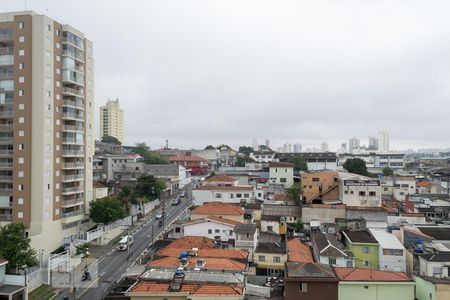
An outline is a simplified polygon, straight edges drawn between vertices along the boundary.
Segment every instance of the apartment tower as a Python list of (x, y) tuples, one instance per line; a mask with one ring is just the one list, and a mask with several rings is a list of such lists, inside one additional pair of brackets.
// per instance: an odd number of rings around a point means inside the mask
[(120, 108), (118, 99), (114, 100), (108, 100), (106, 105), (100, 107), (99, 116), (100, 124), (99, 128), (100, 132), (100, 139), (104, 136), (111, 136), (117, 138), (123, 144), (123, 109)]
[(25, 224), (33, 247), (42, 251), (45, 256), (66, 241), (76, 236), (84, 224), (88, 222), (87, 212), (89, 202), (92, 198), (92, 159), (94, 148), (93, 126), (94, 96), (94, 66), (92, 42), (86, 39), (82, 33), (68, 25), (61, 24), (44, 15), (40, 15), (30, 11), (0, 13), (0, 227), (10, 222)]
[(390, 151), (389, 148), (389, 133), (386, 131), (380, 131), (379, 134), (379, 151), (382, 153), (387, 153)]

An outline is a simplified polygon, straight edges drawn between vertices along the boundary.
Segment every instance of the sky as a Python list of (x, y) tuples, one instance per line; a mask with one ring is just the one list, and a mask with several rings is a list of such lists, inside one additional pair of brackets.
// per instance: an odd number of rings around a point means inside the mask
[(0, 0), (0, 10), (9, 11), (30, 9), (77, 28), (93, 41), (96, 64), (96, 107), (104, 104), (108, 98), (118, 98), (125, 112), (125, 144), (145, 142), (153, 148), (159, 148), (168, 138), (170, 147), (196, 148), (225, 143), (232, 146), (251, 145), (253, 137), (262, 144), (269, 137), (272, 147), (280, 146), (286, 142), (318, 147), (325, 140), (333, 151), (354, 135), (366, 145), (369, 136), (376, 136), (380, 130), (388, 130), (392, 149), (450, 147), (449, 111), (450, 101), (450, 0), (432, 1), (333, 0), (257, 1), (235, 0), (218, 1), (126, 0), (64, 0)]

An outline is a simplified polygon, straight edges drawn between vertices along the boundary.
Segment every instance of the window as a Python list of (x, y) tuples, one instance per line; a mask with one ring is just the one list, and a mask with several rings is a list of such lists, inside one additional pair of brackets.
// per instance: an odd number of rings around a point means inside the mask
[(390, 256), (401, 256), (403, 255), (403, 251), (400, 249), (383, 249), (383, 255)]
[(258, 256), (258, 261), (263, 262), (265, 261), (265, 256), (261, 255)]
[(25, 42), (25, 37), (23, 36), (19, 36), (19, 42), (21, 43)]
[(354, 193), (354, 191), (350, 191), (350, 194), (353, 195)]
[(212, 234), (212, 229), (208, 229), (208, 234)]
[(363, 266), (369, 266), (369, 261), (363, 261)]
[(344, 191), (344, 194), (348, 194), (348, 191)]
[(24, 172), (23, 171), (19, 171), (18, 173), (18, 177), (23, 178), (24, 176)]
[[(24, 148), (24, 144), (19, 144), (18, 146), (19, 150), (23, 150)], [(20, 158), (19, 157), (19, 159), (20, 159)]]
[(55, 215), (59, 215), (59, 209), (56, 209), (55, 211)]
[(274, 264), (275, 263), (279, 263), (281, 260), (281, 258), (277, 256), (274, 256), (273, 259)]
[(24, 90), (19, 90), (19, 96), (24, 96)]
[(25, 131), (21, 130), (19, 132), (19, 137), (24, 137), (24, 132)]
[(273, 226), (267, 226), (267, 230), (269, 231), (273, 231)]
[(49, 24), (47, 24), (47, 27), (48, 31), (51, 31), (51, 25)]
[(233, 232), (234, 231), (230, 230), (228, 232), (228, 236), (232, 236)]
[(234, 198), (234, 194), (231, 193), (230, 196), (231, 200), (232, 199)]
[(242, 196), (242, 194), (241, 193), (237, 193), (236, 196), (237, 198), (241, 198)]
[(384, 191), (388, 191), (388, 188), (386, 187), (385, 186)]
[(307, 283), (299, 283), (299, 292), (303, 292), (301, 293), (307, 292)]
[(318, 178), (312, 178), (312, 181), (314, 182), (318, 182), (321, 180)]
[(222, 198), (222, 197), (221, 193), (216, 193), (216, 198)]
[(329, 264), (330, 265), (336, 265), (336, 258), (328, 258)]
[(24, 63), (19, 63), (19, 69), (22, 70), (24, 69)]
[(370, 254), (370, 248), (368, 247), (362, 247), (362, 253), (365, 254)]
[(369, 196), (376, 196), (376, 192), (374, 191), (369, 191)]
[(19, 117), (18, 119), (18, 123), (23, 124), (24, 122), (24, 117)]
[(353, 267), (353, 265), (352, 261), (346, 261), (346, 267)]
[(24, 22), (19, 22), (19, 29), (23, 29), (24, 27)]
[(23, 184), (19, 184), (18, 186), (18, 190), (21, 191), (24, 189), (24, 185)]
[(19, 205), (23, 205), (24, 200), (22, 199), (24, 198), (18, 198), (18, 203)]
[(24, 83), (25, 79), (25, 77), (23, 76), (19, 76), (19, 83)]
[(244, 198), (249, 198), (249, 194), (245, 193), (247, 194), (244, 194)]
[(175, 231), (176, 233), (180, 233), (181, 232), (181, 228), (179, 227), (175, 227)]
[(219, 229), (215, 229), (215, 233), (220, 233), (220, 230)]
[(365, 191), (359, 191), (359, 196), (365, 196), (366, 195)]
[(285, 183), (286, 183), (286, 178), (280, 178), (280, 182)]
[(20, 103), (18, 107), (19, 109), (20, 110), (24, 110), (24, 104), (22, 103), (21, 104)]
[(20, 49), (19, 52), (19, 56), (24, 56), (25, 54), (25, 50), (24, 49)]
[(441, 267), (433, 267), (433, 275), (437, 275), (442, 274), (442, 272), (443, 268)]
[(21, 218), (19, 219), (23, 218), (23, 212), (19, 211), (21, 212), (18, 212), (18, 218)]

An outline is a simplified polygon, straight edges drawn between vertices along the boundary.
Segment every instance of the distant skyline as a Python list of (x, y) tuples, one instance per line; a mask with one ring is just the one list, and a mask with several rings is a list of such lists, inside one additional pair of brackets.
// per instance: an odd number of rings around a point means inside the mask
[[(27, 2), (27, 8), (74, 26), (85, 33), (94, 43), (94, 55), (96, 59), (96, 108), (105, 104), (108, 98), (119, 98), (125, 114), (125, 144), (132, 145), (137, 142), (145, 142), (153, 148), (163, 146), (167, 138), (171, 147), (200, 148), (210, 144), (251, 145), (255, 136), (262, 145), (266, 137), (270, 139), (271, 148), (277, 148), (287, 142), (301, 143), (304, 149), (326, 141), (333, 152), (352, 136), (360, 137), (362, 144), (368, 144), (368, 137), (383, 129), (390, 132), (390, 150), (450, 147), (450, 133), (448, 122), (450, 47), (450, 1), (395, 1), (350, 0), (346, 1), (215, 1), (131, 0), (123, 1), (87, 0), (71, 1), (41, 0)], [(0, 4), (2, 11), (24, 10), (26, 1), (4, 0)]]

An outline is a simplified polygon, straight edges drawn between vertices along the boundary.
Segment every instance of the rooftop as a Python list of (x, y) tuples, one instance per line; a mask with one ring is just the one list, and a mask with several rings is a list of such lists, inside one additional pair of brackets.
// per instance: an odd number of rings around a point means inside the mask
[(234, 232), (239, 234), (242, 233), (248, 233), (253, 235), (256, 231), (257, 227), (256, 224), (244, 223), (238, 223), (240, 224), (236, 224), (233, 230)]
[(333, 235), (327, 233), (323, 233), (319, 232), (311, 235), (312, 240), (313, 244), (317, 249), (319, 253), (319, 255), (323, 256), (338, 257), (353, 257), (353, 253), (349, 250), (344, 247)]
[(302, 242), (298, 238), (294, 238), (288, 241), (288, 262), (302, 262), (304, 263), (313, 262), (313, 258), (309, 246)]
[(392, 234), (383, 229), (378, 229), (370, 228), (368, 229), (372, 235), (378, 242), (381, 248), (390, 249), (400, 249), (400, 250), (404, 249), (404, 247), (400, 241)]
[(367, 231), (343, 231), (343, 234), (348, 237), (349, 240), (353, 243), (369, 243), (378, 244), (377, 240)]
[(312, 158), (314, 159), (318, 158), (335, 159), (337, 158), (336, 153), (332, 152), (302, 152), (300, 153), (277, 153), (277, 156), (280, 160), (284, 160), (293, 157)]
[(450, 262), (450, 252), (437, 252), (439, 253), (428, 254), (424, 254), (419, 257), (421, 257), (425, 260), (431, 262)]
[[(226, 258), (244, 260), (248, 259), (248, 252), (243, 250), (229, 249), (198, 249), (197, 254), (197, 258)], [(193, 250), (190, 248), (173, 248), (165, 247), (157, 252), (157, 256), (178, 257), (181, 252), (188, 252)]]
[(294, 164), (292, 163), (276, 162), (270, 162), (269, 164), (269, 168), (293, 168), (294, 166)]
[(287, 277), (292, 278), (292, 277), (297, 278), (304, 278), (325, 279), (332, 280), (337, 279), (333, 271), (329, 265), (325, 264), (310, 262), (304, 263), (286, 262)]
[(167, 247), (172, 248), (181, 248), (190, 249), (194, 248), (203, 249), (211, 249), (215, 247), (214, 242), (214, 240), (206, 237), (192, 236), (184, 236), (184, 237), (177, 239), (170, 243)]
[(193, 190), (201, 190), (220, 191), (253, 191), (253, 187), (249, 186), (200, 186)]
[(418, 227), (419, 230), (423, 233), (437, 240), (450, 240), (450, 227), (447, 227), (436, 226), (432, 227)]
[(233, 177), (226, 175), (216, 175), (214, 176), (213, 176), (204, 180), (206, 182), (233, 182), (237, 181), (237, 179)]
[(239, 216), (244, 214), (241, 207), (237, 205), (230, 204), (221, 202), (209, 202), (191, 210), (191, 214), (196, 214), (219, 215), (234, 215)]
[(282, 254), (286, 254), (287, 252), (286, 245), (281, 243), (269, 243), (259, 242), (255, 250), (255, 253), (267, 253)]
[[(191, 295), (243, 295), (243, 288), (234, 286), (230, 284), (195, 284), (191, 283), (189, 284), (181, 284), (180, 291), (178, 292), (184, 293), (188, 293)], [(166, 293), (170, 292), (170, 284), (166, 283), (143, 281), (137, 284), (132, 288), (131, 293)]]
[(301, 217), (302, 207), (297, 205), (291, 205), (269, 204), (263, 204), (262, 209), (262, 214), (265, 215), (277, 216), (282, 217), (280, 216), (295, 217)]
[(171, 161), (175, 161), (179, 162), (186, 161), (196, 162), (201, 161), (206, 162), (207, 160), (202, 157), (198, 156), (170, 156), (169, 159)]
[(211, 222), (220, 223), (229, 225), (233, 226), (239, 224), (240, 222), (224, 218), (214, 216), (210, 215), (205, 218), (193, 220), (191, 220), (183, 224), (184, 226), (188, 226), (194, 224)]
[(336, 274), (341, 281), (378, 281), (385, 282), (408, 281), (412, 281), (405, 273), (401, 272), (385, 271), (355, 268), (339, 267), (334, 268)]
[[(233, 260), (229, 258), (221, 258), (201, 257), (202, 260), (205, 264), (205, 268), (209, 270), (219, 270), (240, 271), (244, 271), (247, 267), (245, 263), (238, 262)], [(154, 260), (147, 265), (152, 268), (158, 267), (161, 268), (171, 268), (175, 269), (179, 267), (181, 261), (176, 257), (167, 257), (163, 258)], [(195, 269), (197, 261), (200, 257), (190, 257), (189, 256), (188, 261), (187, 269)]]
[[(215, 272), (211, 271), (205, 272), (192, 271), (186, 270), (184, 272), (185, 276), (183, 281), (187, 283), (195, 282), (196, 283), (204, 282), (207, 283), (221, 283), (226, 282), (230, 284), (237, 284), (245, 282), (245, 275), (238, 273), (231, 273)], [(165, 281), (170, 282), (173, 278), (174, 272), (171, 270), (161, 270), (153, 269), (147, 271), (141, 275), (141, 279), (146, 280), (152, 280)]]
[(435, 185), (431, 182), (426, 181), (422, 181), (417, 183), (416, 184), (417, 187), (426, 188), (430, 188), (434, 186)]

